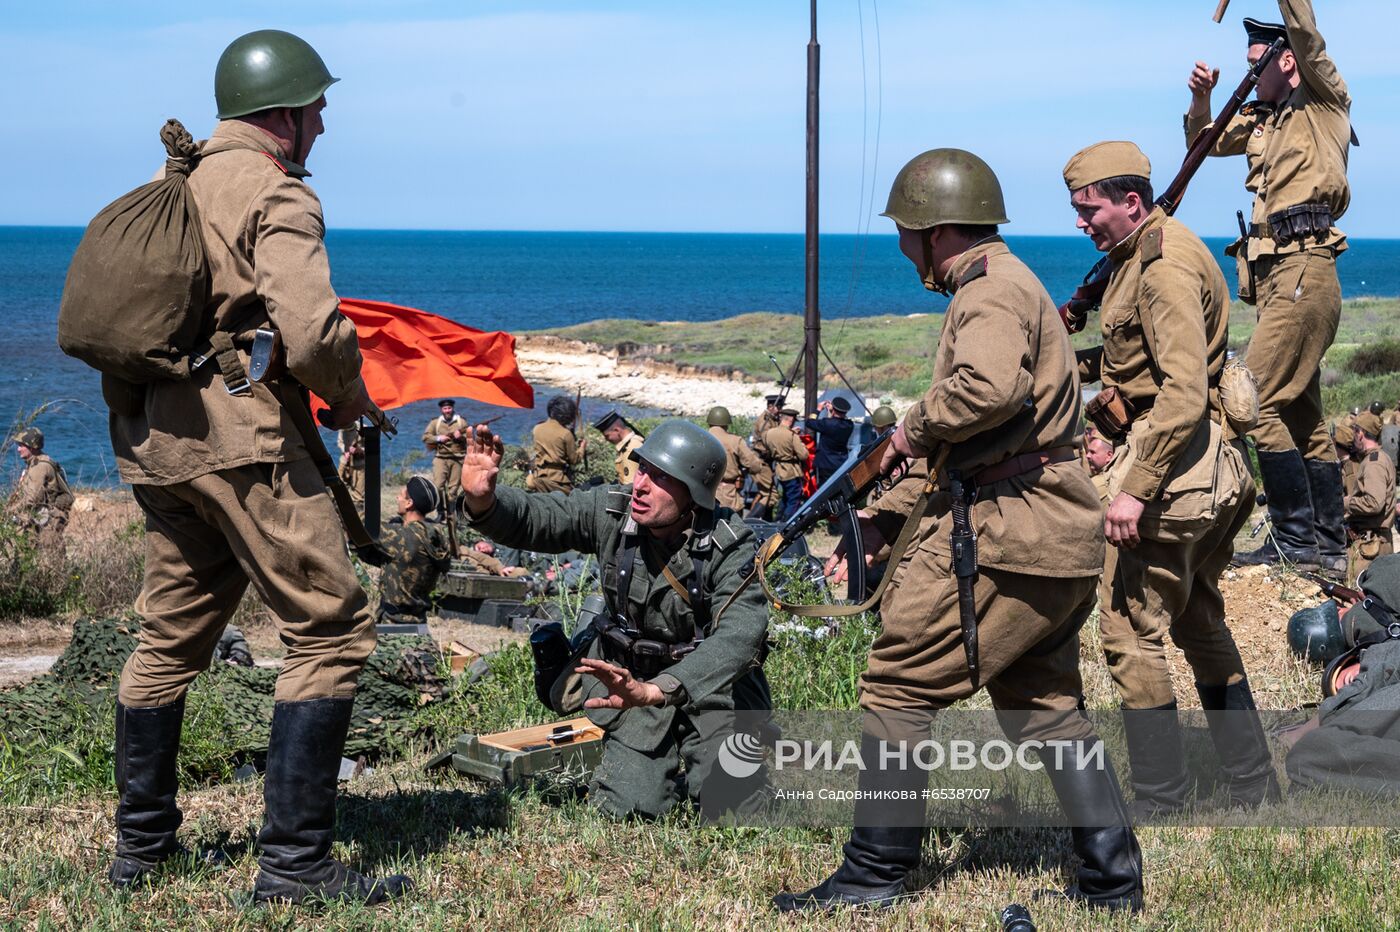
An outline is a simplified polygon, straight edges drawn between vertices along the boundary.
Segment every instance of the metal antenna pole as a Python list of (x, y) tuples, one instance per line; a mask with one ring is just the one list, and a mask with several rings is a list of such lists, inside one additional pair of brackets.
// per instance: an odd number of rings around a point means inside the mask
[(804, 374), (805, 413), (809, 417), (815, 416), (817, 408), (820, 336), (818, 216), (819, 167), (819, 94), (820, 48), (817, 39), (817, 0), (810, 0), (811, 35), (807, 49), (806, 205), (805, 263)]

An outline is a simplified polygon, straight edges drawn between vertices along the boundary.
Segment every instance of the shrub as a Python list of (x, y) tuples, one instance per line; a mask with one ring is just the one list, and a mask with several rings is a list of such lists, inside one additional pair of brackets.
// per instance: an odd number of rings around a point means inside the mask
[(1347, 362), (1347, 369), (1358, 375), (1387, 375), (1400, 372), (1400, 340), (1385, 340), (1358, 347)]

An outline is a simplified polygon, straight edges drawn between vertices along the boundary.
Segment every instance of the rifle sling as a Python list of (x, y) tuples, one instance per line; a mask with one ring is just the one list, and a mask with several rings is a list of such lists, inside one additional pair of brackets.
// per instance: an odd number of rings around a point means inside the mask
[[(371, 565), (381, 566), (388, 562), (388, 556), (377, 540), (370, 536), (361, 518), (349, 491), (324, 444), (312, 416), (305, 390), (291, 379), (281, 379), (276, 384), (285, 406), (325, 484), (335, 504), (351, 547), (360, 558)], [(366, 494), (377, 494), (377, 490), (366, 489)]]
[[(886, 571), (870, 597), (861, 603), (836, 605), (828, 604), (804, 605), (786, 603), (769, 585), (765, 572), (768, 565), (777, 555), (784, 543), (779, 533), (771, 536), (757, 552), (754, 571), (766, 595), (775, 609), (800, 617), (816, 617), (831, 618), (858, 615), (872, 610), (877, 606), (894, 575), (894, 571), (913, 539), (935, 487), (932, 473), (903, 524), (892, 548)], [(746, 587), (741, 587), (730, 600), (737, 596)], [(729, 606), (727, 601), (721, 612)]]

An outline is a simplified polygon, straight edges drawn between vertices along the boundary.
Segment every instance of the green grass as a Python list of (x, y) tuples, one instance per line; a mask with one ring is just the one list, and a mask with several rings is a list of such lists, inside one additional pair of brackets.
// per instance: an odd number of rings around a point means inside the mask
[[(754, 378), (777, 378), (767, 353), (773, 352), (786, 370), (802, 340), (802, 317), (796, 314), (752, 313), (717, 321), (675, 322), (605, 319), (539, 333), (594, 343), (638, 359), (727, 376), (735, 373)], [(836, 363), (861, 391), (879, 395), (892, 392), (905, 398), (918, 398), (929, 386), (933, 357), (943, 320), (941, 313), (824, 320), (823, 329), (827, 349)], [(1337, 336), (1323, 363), (1324, 407), (1333, 415), (1378, 398), (1391, 408), (1400, 397), (1400, 372), (1355, 373), (1346, 365), (1357, 350), (1388, 340), (1400, 340), (1400, 299), (1361, 298), (1345, 301)], [(1236, 301), (1231, 308), (1230, 344), (1242, 350), (1256, 325), (1256, 309)], [(1088, 329), (1071, 340), (1077, 349), (1099, 343), (1096, 317)], [(840, 384), (834, 370), (824, 362), (821, 380), (826, 387)]]

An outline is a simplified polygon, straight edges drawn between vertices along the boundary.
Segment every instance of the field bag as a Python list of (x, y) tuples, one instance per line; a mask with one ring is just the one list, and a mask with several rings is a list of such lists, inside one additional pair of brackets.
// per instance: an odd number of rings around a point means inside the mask
[(97, 214), (87, 227), (69, 267), (58, 315), (58, 339), (61, 350), (109, 376), (137, 385), (157, 380), (182, 380), (189, 377), (189, 357), (201, 337), (208, 298), (208, 270), (196, 205), (188, 188), (187, 177), (200, 160), (199, 148), (180, 122), (170, 118), (159, 132), (167, 153), (165, 176), (119, 197)]

